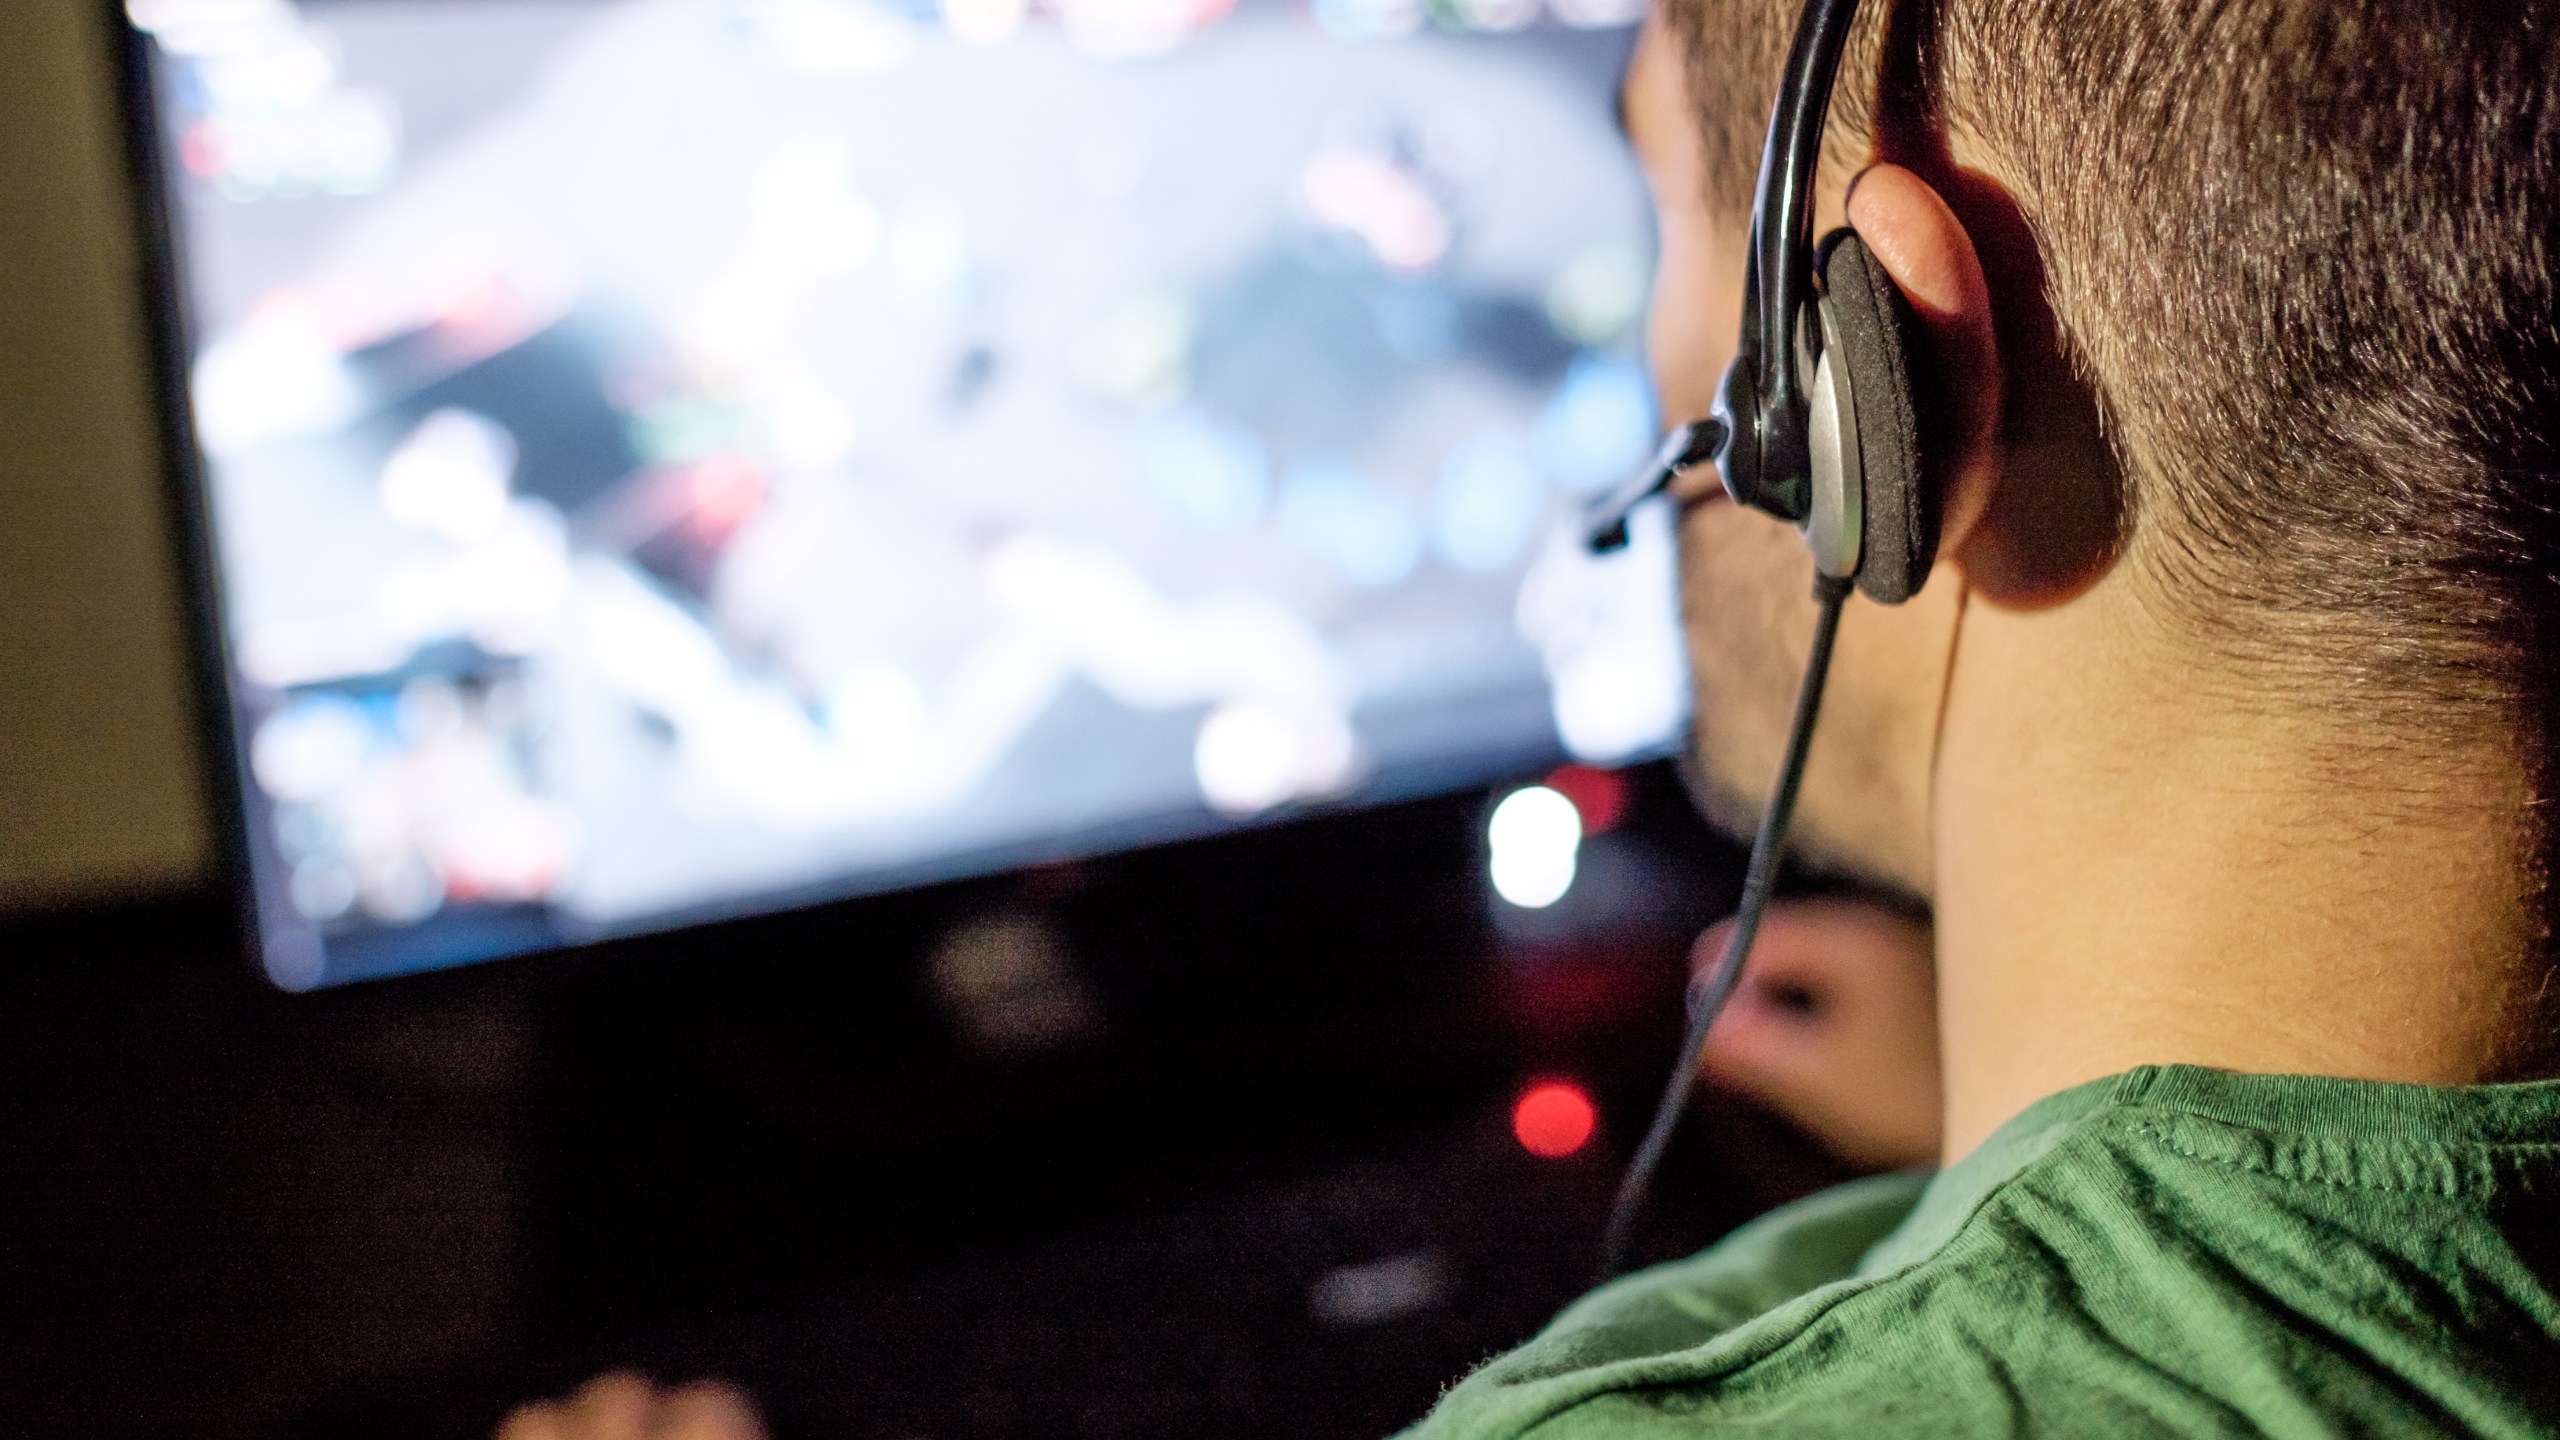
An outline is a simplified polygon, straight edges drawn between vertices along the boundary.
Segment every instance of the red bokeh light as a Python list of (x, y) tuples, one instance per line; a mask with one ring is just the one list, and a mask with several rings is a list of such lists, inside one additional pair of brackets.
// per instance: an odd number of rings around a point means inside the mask
[(1531, 1085), (1516, 1102), (1512, 1119), (1515, 1137), (1531, 1154), (1550, 1159), (1564, 1158), (1580, 1150), (1595, 1132), (1597, 1113), (1591, 1098), (1577, 1085), (1563, 1081), (1547, 1081)]
[(180, 142), (179, 157), (183, 166), (192, 174), (201, 178), (213, 178), (221, 173), (225, 164), (225, 149), (221, 132), (210, 123), (201, 122), (187, 129)]
[(1577, 764), (1568, 764), (1558, 768), (1546, 777), (1545, 785), (1565, 795), (1580, 816), (1586, 836), (1607, 832), (1623, 818), (1628, 803), (1627, 782), (1622, 774)]

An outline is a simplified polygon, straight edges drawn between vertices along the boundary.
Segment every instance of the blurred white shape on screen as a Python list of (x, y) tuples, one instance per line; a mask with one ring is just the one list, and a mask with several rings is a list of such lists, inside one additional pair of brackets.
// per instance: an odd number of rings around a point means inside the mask
[(1097, 59), (1129, 59), (1168, 53), (1224, 16), (1233, 6), (1235, 0), (1053, 0), (1070, 46)]
[(1433, 547), (1448, 564), (1467, 572), (1492, 572), (1507, 566), (1518, 556), (1540, 515), (1546, 489), (1525, 443), (1514, 435), (1488, 431), (1460, 443), (1445, 461), (1431, 498), (1430, 524)]
[(565, 523), (553, 507), (540, 500), (515, 500), (508, 505), (500, 523), (488, 535), (461, 550), (447, 568), (445, 583), (452, 598), (456, 623), (482, 648), (496, 655), (529, 654), (550, 638), (564, 607), (569, 587), (568, 543)]
[(1411, 35), (1419, 28), (1424, 17), (1422, 0), (1313, 0), (1313, 16), (1320, 28), (1334, 39), (1348, 41), (1393, 39)]
[(1557, 484), (1573, 491), (1594, 491), (1621, 480), (1646, 458), (1656, 438), (1657, 415), (1651, 384), (1640, 364), (1628, 356), (1588, 351), (1576, 358), (1536, 422), (1535, 445), (1542, 466)]
[(289, 895), (297, 913), (318, 924), (337, 919), (353, 908), (358, 896), (357, 878), (343, 860), (333, 856), (305, 861), (294, 868), (289, 885)]
[[(297, 662), (305, 667), (295, 680), (325, 679), (387, 664), (348, 668), (347, 662), (364, 653), (359, 637), (392, 646), (391, 664), (424, 644), (464, 636), (494, 655), (526, 655), (541, 647), (555, 632), (567, 600), (569, 581), (567, 528), (555, 509), (542, 500), (518, 499), (505, 502), (487, 531), (470, 539), (410, 556), (381, 573), (368, 607), (332, 627), (312, 627), (298, 636), (261, 634), (244, 652), (275, 673), (291, 674)], [(334, 658), (340, 669), (312, 669)]]
[(781, 364), (762, 369), (748, 381), (748, 400), (757, 435), (772, 462), (784, 468), (821, 469), (840, 463), (852, 454), (859, 431), (853, 412), (836, 390), (828, 386), (812, 367), (801, 364)]
[(444, 878), (424, 857), (411, 850), (400, 850), (384, 857), (376, 863), (358, 867), (357, 884), (360, 901), (368, 916), (382, 924), (392, 926), (415, 924), (440, 910), (447, 897)]
[(339, 696), (319, 695), (295, 701), (264, 720), (251, 740), (251, 768), (262, 789), (280, 801), (317, 802), (335, 793), (358, 777), (375, 744), (374, 726), (358, 704)]
[(1631, 242), (1607, 239), (1587, 247), (1571, 261), (1550, 286), (1545, 297), (1548, 316), (1560, 333), (1585, 346), (1609, 343), (1628, 331), (1639, 315), (1648, 294), (1649, 274), (1643, 255)]
[(1648, 8), (1650, 0), (1547, 0), (1549, 12), (1561, 23), (1569, 27), (1581, 29), (1622, 28), (1640, 23)]
[(1339, 714), (1345, 686), (1332, 650), (1300, 615), (1275, 601), (1251, 594), (1225, 594), (1178, 600), (1164, 594), (1126, 558), (1105, 546), (1024, 534), (1002, 544), (987, 563), (988, 594), (1005, 616), (1120, 703), (1136, 710), (1158, 710), (1231, 698), (1254, 698), (1294, 711)]
[(876, 661), (857, 664), (836, 684), (827, 701), (827, 728), (857, 756), (900, 755), (911, 751), (925, 740), (932, 718), (929, 698), (922, 683), (910, 670), (892, 663)]
[(1421, 529), (1404, 499), (1345, 466), (1324, 462), (1294, 470), (1281, 484), (1277, 509), (1282, 532), (1294, 543), (1327, 563), (1345, 579), (1362, 586), (1383, 587), (1402, 581), (1417, 565), (1422, 549)]
[(1136, 469), (1148, 492), (1194, 528), (1211, 535), (1229, 534), (1249, 526), (1262, 517), (1270, 496), (1269, 462), (1261, 443), (1250, 431), (1224, 427), (1194, 409), (1179, 408), (1142, 420), (1133, 435)]
[(1409, 169), (1382, 155), (1359, 149), (1327, 149), (1311, 157), (1301, 174), (1300, 197), (1313, 219), (1360, 238), (1383, 268), (1399, 273), (1416, 274), (1430, 270), (1446, 255), (1452, 238), (1451, 224), (1440, 202)]
[(274, 836), (279, 851), (286, 860), (298, 863), (315, 856), (334, 852), (337, 840), (334, 818), (320, 804), (280, 801), (274, 808)]
[(542, 898), (558, 883), (575, 850), (579, 830), (565, 808), (526, 795), (510, 786), (492, 786), (469, 795), (466, 803), (450, 806), (437, 820), (430, 836), (439, 856), (448, 893), (479, 901), (524, 902)]
[(235, 651), (242, 674), (255, 684), (274, 689), (387, 670), (403, 662), (410, 650), (397, 634), (384, 633), (371, 616), (359, 616), (354, 623), (331, 623), (330, 619), (270, 623), (241, 632)]
[(341, 194), (369, 194), (383, 189), (392, 178), (399, 158), (399, 113), (389, 98), (373, 92), (351, 92), (334, 97), (315, 117), (313, 131), (319, 153), (317, 185), (322, 189)]
[(695, 360), (714, 371), (770, 359), (806, 318), (810, 299), (860, 276), (881, 251), (888, 228), (875, 204), (849, 182), (841, 143), (828, 135), (785, 142), (758, 173), (750, 213), (755, 221), (737, 255), (685, 306), (680, 330)]
[(423, 418), (385, 462), (378, 485), (384, 509), (395, 519), (462, 545), (491, 537), (505, 518), (518, 451), (511, 434), (493, 420), (463, 409), (445, 407)]
[(842, 137), (825, 134), (796, 138), (778, 147), (757, 173), (752, 201), (758, 262), (811, 276), (848, 275), (864, 268), (881, 245), (884, 226), (877, 204), (852, 184), (849, 158)]
[(391, 178), (398, 154), (399, 116), (387, 95), (341, 87), (336, 56), (325, 32), (305, 24), (294, 8), (275, 0), (132, 0), (127, 10), (137, 27), (153, 34), (162, 50), (179, 58), (201, 114), (176, 147), (181, 164), (234, 200), (249, 201), (270, 195), (359, 194), (380, 190)]
[(434, 680), (418, 680), (404, 687), (394, 706), (394, 715), (401, 737), (412, 745), (449, 741), (463, 733), (468, 722), (467, 709), (461, 696), (452, 684)]
[(1548, 907), (1563, 897), (1575, 879), (1583, 827), (1579, 813), (1567, 796), (1542, 785), (1515, 790), (1495, 807), (1487, 826), (1490, 881), (1499, 896), (1513, 905), (1531, 909)]
[(727, 808), (784, 829), (807, 829), (839, 818), (850, 779), (835, 758), (835, 746), (796, 698), (770, 683), (740, 676), (700, 622), (621, 567), (597, 560), (583, 569), (577, 634), (615, 688), (673, 729), (687, 774)]
[(323, 434), (350, 422), (362, 408), (364, 397), (356, 379), (314, 315), (299, 305), (269, 305), (201, 351), (192, 368), (191, 387), (198, 436), (207, 452), (220, 457), (264, 442)]
[(996, 44), (1007, 40), (1019, 31), (1028, 9), (1026, 0), (943, 0), (942, 13), (946, 28), (954, 39), (970, 44)]
[(191, 168), (217, 181), (227, 197), (245, 201), (269, 195), (366, 194), (381, 190), (394, 175), (399, 151), (399, 116), (388, 98), (372, 91), (337, 91), (318, 101), (290, 110), (243, 109), (215, 112), (191, 130), (184, 156)]
[(868, 0), (732, 0), (756, 51), (772, 64), (817, 73), (855, 73), (888, 69), (907, 59), (917, 45), (917, 25), (896, 11)]
[(1134, 193), (1146, 179), (1149, 165), (1148, 151), (1136, 137), (1116, 131), (1099, 131), (1086, 135), (1077, 144), (1070, 164), (1075, 180), (1086, 193), (1105, 200), (1120, 200)]
[(696, 802), (792, 833), (945, 812), (972, 792), (1056, 695), (1069, 672), (1052, 645), (1002, 626), (967, 647), (932, 690), (885, 662), (857, 665), (839, 681), (821, 726), (797, 696), (770, 680), (740, 674), (699, 619), (620, 564), (597, 557), (580, 567), (575, 592), (574, 652), (607, 688), (670, 726)]
[(1251, 815), (1293, 799), (1341, 791), (1353, 776), (1356, 745), (1349, 728), (1338, 716), (1321, 712), (1301, 713), (1246, 699), (1218, 705), (1203, 719), (1194, 746), (1195, 771), (1204, 800), (1214, 809), (1230, 815)]
[(969, 298), (974, 276), (968, 225), (958, 206), (941, 197), (922, 197), (903, 204), (892, 219), (882, 256), (885, 280), (892, 294), (919, 311), (938, 312), (955, 309)]
[(223, 55), (266, 46), (279, 34), (290, 35), (298, 29), (300, 20), (286, 0), (127, 0), (126, 14), (136, 29), (152, 35), (161, 48), (173, 54), (189, 56)]
[(685, 306), (680, 326), (686, 347), (700, 363), (714, 370), (771, 360), (806, 317), (811, 298), (862, 275), (882, 251), (889, 230), (877, 204), (852, 183), (844, 140), (833, 133), (797, 136), (778, 145), (756, 173), (749, 208), (752, 226), (736, 254)]
[(1109, 399), (1141, 405), (1170, 403), (1180, 398), (1186, 384), (1185, 369), (1196, 326), (1196, 312), (1188, 297), (1169, 289), (1148, 287), (1124, 298), (1074, 341), (1069, 357), (1070, 370), (1081, 383)]
[(294, 111), (322, 102), (338, 80), (335, 59), (304, 30), (277, 31), (266, 43), (242, 46), (198, 59), (196, 73), (210, 108), (220, 111)]
[(1675, 562), (1670, 519), (1660, 506), (1647, 506), (1632, 516), (1629, 546), (1612, 556), (1591, 556), (1572, 526), (1559, 527), (1546, 541), (1522, 582), (1516, 614), (1521, 632), (1538, 649), (1548, 674), (1558, 736), (1577, 759), (1607, 765), (1640, 756), (1674, 741), (1689, 710), (1689, 691), (1677, 611)]
[(1540, 10), (1540, 0), (1445, 0), (1449, 12), (1462, 28), (1481, 32), (1502, 33), (1520, 30), (1535, 22)]

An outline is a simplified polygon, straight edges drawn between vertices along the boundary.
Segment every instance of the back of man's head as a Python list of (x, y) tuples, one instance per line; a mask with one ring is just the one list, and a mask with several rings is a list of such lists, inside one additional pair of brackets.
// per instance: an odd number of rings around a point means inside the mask
[[(2367, 773), (2421, 765), (2436, 741), (2514, 736), (2538, 794), (2551, 794), (2560, 633), (2560, 3), (2388, 0), (1869, 0), (1845, 66), (1830, 144), (1850, 164), (1870, 150), (1925, 145), (1992, 182), (2028, 232), (2062, 351), (2084, 380), (2122, 478), (2116, 531), (2135, 580), (2217, 661), (2199, 681), (2322, 713), (2368, 735)], [(1666, 0), (1702, 112), (1710, 203), (1730, 216), (1747, 209), (1769, 106), (1798, 8), (1794, 0)]]

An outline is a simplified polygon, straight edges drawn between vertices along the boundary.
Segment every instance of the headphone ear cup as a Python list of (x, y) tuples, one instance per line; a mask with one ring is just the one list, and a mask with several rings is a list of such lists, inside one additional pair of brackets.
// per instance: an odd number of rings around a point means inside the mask
[(1863, 480), (1863, 540), (1855, 581), (1858, 589), (1881, 604), (1900, 604), (1922, 589), (1932, 568), (1938, 543), (1941, 492), (1931, 471), (1914, 385), (1928, 358), (1926, 335), (1905, 298), (1855, 232), (1841, 228), (1822, 241), (1817, 257), (1831, 311), (1833, 364), (1845, 364), (1851, 384)]

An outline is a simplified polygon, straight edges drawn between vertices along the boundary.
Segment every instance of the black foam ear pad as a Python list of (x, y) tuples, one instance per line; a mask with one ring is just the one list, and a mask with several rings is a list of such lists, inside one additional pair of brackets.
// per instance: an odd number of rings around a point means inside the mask
[(1855, 232), (1841, 228), (1824, 239), (1817, 254), (1831, 308), (1833, 364), (1846, 366), (1854, 399), (1863, 482), (1863, 541), (1855, 584), (1877, 602), (1897, 605), (1919, 591), (1932, 569), (1939, 535), (1940, 489), (1931, 470), (1919, 405), (1919, 382), (1927, 375), (1928, 341), (1907, 301)]

